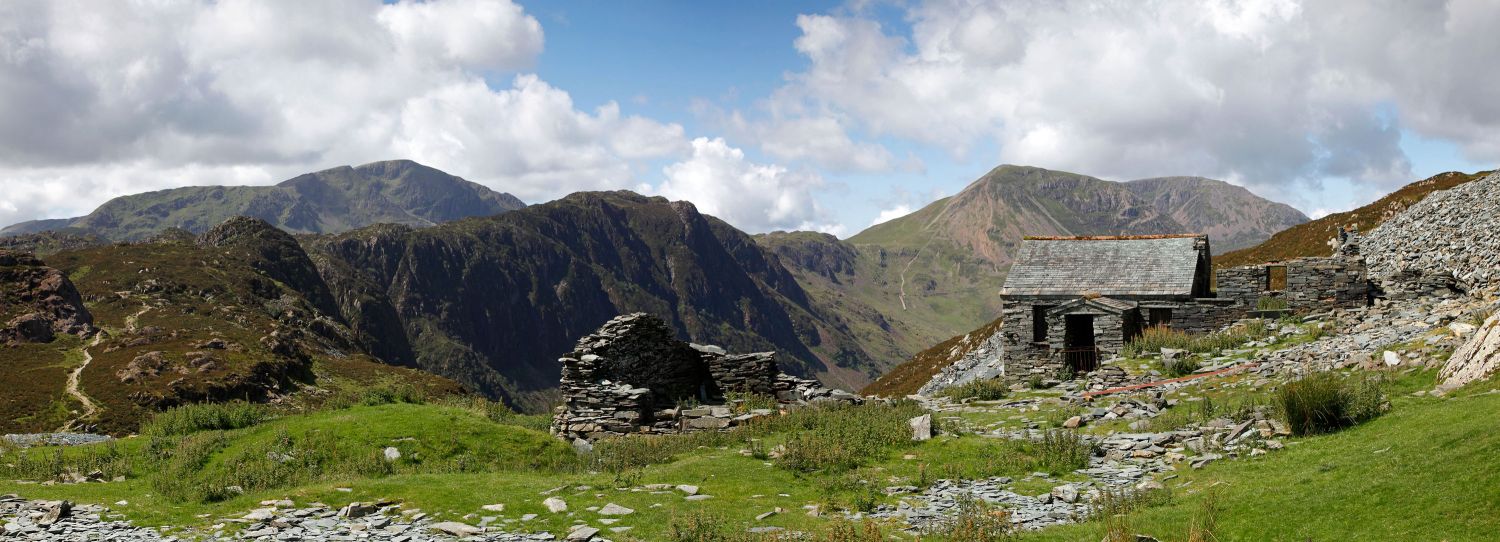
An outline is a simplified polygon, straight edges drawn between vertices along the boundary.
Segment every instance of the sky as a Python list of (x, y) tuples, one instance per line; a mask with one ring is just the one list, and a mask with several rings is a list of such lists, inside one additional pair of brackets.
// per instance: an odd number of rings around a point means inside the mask
[(1491, 0), (1259, 0), (711, 2), (268, 0), (3, 0), (0, 14), (0, 223), (83, 215), (114, 196), (189, 185), (271, 184), (306, 172), (397, 158), (412, 159), (538, 204), (580, 190), (626, 189), (688, 202), (749, 232), (807, 229), (847, 236), (956, 192), (998, 164), (1030, 165), (1118, 180), (1185, 175), (1223, 179), (1316, 216), (1359, 206), (1403, 185), (1444, 171), (1494, 169), (1500, 161), (1499, 3)]

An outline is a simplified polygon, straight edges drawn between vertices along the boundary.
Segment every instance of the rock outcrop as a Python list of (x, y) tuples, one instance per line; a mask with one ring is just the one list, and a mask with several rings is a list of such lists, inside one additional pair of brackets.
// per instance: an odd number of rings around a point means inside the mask
[(93, 319), (71, 281), (62, 271), (48, 266), (41, 260), (28, 253), (0, 250), (0, 317), (0, 343), (11, 345), (22, 343), (50, 343), (58, 333), (85, 334), (93, 331)]
[(1500, 312), (1488, 318), (1463, 345), (1457, 348), (1439, 373), (1440, 384), (1437, 388), (1441, 391), (1456, 389), (1474, 381), (1481, 380), (1500, 370)]
[(822, 387), (817, 381), (789, 376), (778, 371), (774, 352), (734, 355), (718, 347), (692, 344), (676, 339), (664, 320), (644, 313), (632, 313), (611, 319), (598, 330), (578, 340), (576, 349), (558, 360), (562, 365), (561, 390), (565, 401), (553, 421), (553, 433), (574, 441), (640, 433), (671, 433), (729, 428), (760, 416), (774, 414), (773, 409), (750, 409), (748, 404), (725, 401), (730, 393), (751, 394), (772, 397), (781, 405), (798, 405), (822, 401), (858, 402), (863, 399), (843, 391)]
[(1369, 267), (1370, 275), (1392, 298), (1451, 294), (1457, 292), (1474, 292), (1500, 286), (1500, 172), (1444, 191), (1434, 193), (1368, 234), (1361, 248)]

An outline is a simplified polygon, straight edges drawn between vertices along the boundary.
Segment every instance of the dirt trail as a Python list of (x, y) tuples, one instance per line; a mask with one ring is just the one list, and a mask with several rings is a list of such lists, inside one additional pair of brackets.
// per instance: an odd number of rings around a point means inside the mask
[(83, 411), (77, 416), (65, 423), (57, 432), (72, 432), (79, 429), (83, 420), (93, 417), (99, 410), (97, 404), (79, 390), (79, 384), (82, 372), (93, 360), (92, 356), (88, 349), (98, 345), (105, 335), (101, 332), (95, 334), (93, 341), (87, 346), (83, 348), (84, 361), (69, 374), (66, 383), (66, 392), (77, 400), (83, 407)]
[[(82, 373), (94, 359), (88, 349), (97, 346), (105, 338), (103, 331), (96, 333), (90, 344), (82, 349), (84, 361), (68, 375), (65, 391), (83, 406), (83, 411), (77, 416), (65, 423), (57, 432), (73, 432), (81, 429), (84, 421), (93, 418), (100, 409), (94, 401), (81, 391), (79, 387)], [(139, 317), (152, 309), (151, 305), (147, 306), (140, 311), (126, 318), (126, 328), (130, 333), (135, 331)]]

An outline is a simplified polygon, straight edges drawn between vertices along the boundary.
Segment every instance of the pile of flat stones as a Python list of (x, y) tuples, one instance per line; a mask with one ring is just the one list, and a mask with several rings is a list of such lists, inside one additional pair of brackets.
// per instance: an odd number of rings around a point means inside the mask
[(1003, 375), (1002, 346), (1003, 335), (997, 332), (985, 337), (970, 335), (966, 337), (953, 347), (954, 351), (949, 353), (950, 358), (967, 348), (957, 361), (942, 369), (917, 391), (918, 395), (933, 396), (944, 389), (964, 384), (973, 381), (998, 377)]
[(1494, 174), (1447, 190), (1433, 193), (1372, 231), (1363, 241), (1361, 248), (1371, 275), (1392, 298), (1438, 295), (1456, 290), (1472, 291), (1500, 284), (1500, 174)]
[[(315, 542), (360, 541), (395, 542), (447, 542), (459, 539), (476, 542), (532, 542), (558, 540), (557, 536), (547, 533), (518, 533), (499, 528), (534, 519), (535, 515), (497, 521), (498, 517), (482, 517), (475, 525), (451, 521), (436, 521), (415, 510), (402, 511), (398, 505), (355, 503), (336, 509), (316, 504), (301, 508), (294, 507), (292, 501), (268, 501), (242, 517), (226, 519), (210, 528), (210, 532), (183, 534), (184, 538), (199, 540), (311, 541)], [(138, 527), (110, 516), (107, 508), (95, 505), (76, 505), (67, 501), (26, 500), (12, 495), (2, 495), (0, 499), (0, 540), (53, 541), (104, 540), (126, 542), (174, 542), (180, 539), (149, 528)], [(594, 530), (563, 539), (606, 542)]]
[[(1334, 331), (1315, 341), (1277, 350), (1258, 357), (1255, 372), (1265, 376), (1292, 376), (1314, 372), (1348, 368), (1389, 369), (1416, 366), (1435, 366), (1443, 360), (1442, 352), (1448, 352), (1472, 336), (1476, 328), (1466, 322), (1496, 309), (1495, 303), (1468, 297), (1419, 297), (1410, 299), (1380, 301), (1371, 307), (1349, 310), (1339, 310), (1315, 316)], [(1394, 351), (1395, 345), (1404, 345)]]
[[(1290, 434), (1287, 427), (1257, 411), (1251, 418), (1240, 421), (1218, 418), (1199, 426), (1164, 432), (1112, 433), (1103, 437), (1080, 435), (1096, 449), (1088, 467), (1074, 472), (1089, 479), (1077, 482), (1063, 482), (1043, 473), (1033, 473), (1022, 481), (1056, 481), (1052, 491), (1038, 495), (1021, 494), (1011, 489), (1017, 481), (1009, 477), (997, 477), (980, 480), (939, 480), (923, 491), (905, 497), (896, 505), (881, 505), (869, 517), (904, 520), (910, 532), (919, 533), (931, 530), (950, 520), (962, 499), (970, 498), (1005, 507), (1012, 524), (1021, 529), (1035, 529), (1085, 520), (1103, 494), (1164, 489), (1176, 476), (1173, 472), (1180, 468), (1200, 468), (1217, 460), (1261, 455), (1284, 447), (1279, 438)], [(990, 434), (984, 436), (1012, 439), (1035, 439), (1043, 437), (1040, 430), (1026, 430)], [(886, 488), (890, 495), (916, 490), (912, 486)], [(1117, 407), (1099, 408), (1108, 416), (1116, 414)]]
[(12, 445), (23, 448), (37, 446), (71, 446), (102, 443), (113, 440), (111, 436), (97, 434), (60, 432), (56, 433), (6, 434), (0, 437)]
[(30, 541), (51, 540), (110, 540), (134, 542), (151, 542), (177, 540), (151, 529), (135, 527), (126, 522), (105, 517), (109, 510), (99, 506), (89, 505), (76, 505), (67, 501), (36, 501), (23, 499), (13, 495), (0, 495), (0, 540), (26, 540)]

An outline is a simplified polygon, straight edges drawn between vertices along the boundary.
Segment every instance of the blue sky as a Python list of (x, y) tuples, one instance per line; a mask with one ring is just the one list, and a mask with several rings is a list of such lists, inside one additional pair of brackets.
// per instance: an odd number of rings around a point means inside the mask
[(1226, 180), (1314, 215), (1352, 208), (1408, 183), (1443, 171), (1492, 169), (1500, 158), (1500, 74), (1474, 69), (1500, 56), (1500, 3), (1451, 0), (1376, 6), (1352, 0), (1070, 1), (858, 0), (851, 2), (615, 2), (482, 0), (270, 2), (223, 0), (218, 2), (98, 3), (82, 13), (41, 1), (0, 4), (0, 32), (0, 80), (0, 101), (30, 105), (0, 111), (0, 222), (83, 214), (113, 196), (184, 185), (273, 183), (315, 169), (395, 158), (414, 159), (536, 203), (579, 190), (626, 189), (688, 201), (749, 231), (817, 229), (845, 236), (958, 191), (997, 164), (1018, 163), (1119, 180), (1189, 174)]
[[(535, 69), (544, 78), (571, 92), (582, 107), (591, 107), (618, 100), (626, 110), (685, 126), (689, 134), (721, 135), (719, 127), (695, 114), (696, 105), (706, 101), (724, 109), (752, 109), (787, 80), (787, 75), (808, 69), (809, 61), (791, 45), (802, 33), (796, 23), (799, 14), (852, 12), (841, 2), (690, 3), (666, 2), (605, 3), (568, 1), (540, 4), (532, 11), (547, 29), (547, 49), (540, 56)], [(851, 233), (875, 218), (879, 211), (904, 203), (914, 208), (938, 196), (953, 194), (998, 163), (998, 143), (991, 139), (980, 142), (973, 151), (959, 158), (939, 147), (886, 137), (881, 143), (899, 155), (917, 155), (923, 166), (920, 170), (873, 173), (823, 173), (833, 184), (826, 190), (843, 204), (831, 208)], [(1293, 199), (1285, 193), (1267, 194), (1315, 215), (1344, 210), (1373, 200), (1396, 186), (1388, 183), (1373, 188), (1350, 177), (1329, 175), (1303, 179)], [(1401, 129), (1399, 148), (1410, 161), (1411, 181), (1446, 171), (1474, 171), (1494, 168), (1493, 162), (1471, 160), (1454, 141)], [(897, 4), (876, 4), (859, 15), (878, 21), (889, 34), (906, 35), (912, 30), (904, 11)], [(1163, 169), (1153, 175), (1193, 175), (1214, 176), (1215, 172)], [(750, 147), (745, 151), (756, 160), (772, 159)], [(1387, 104), (1387, 114), (1399, 116), (1399, 107)]]

